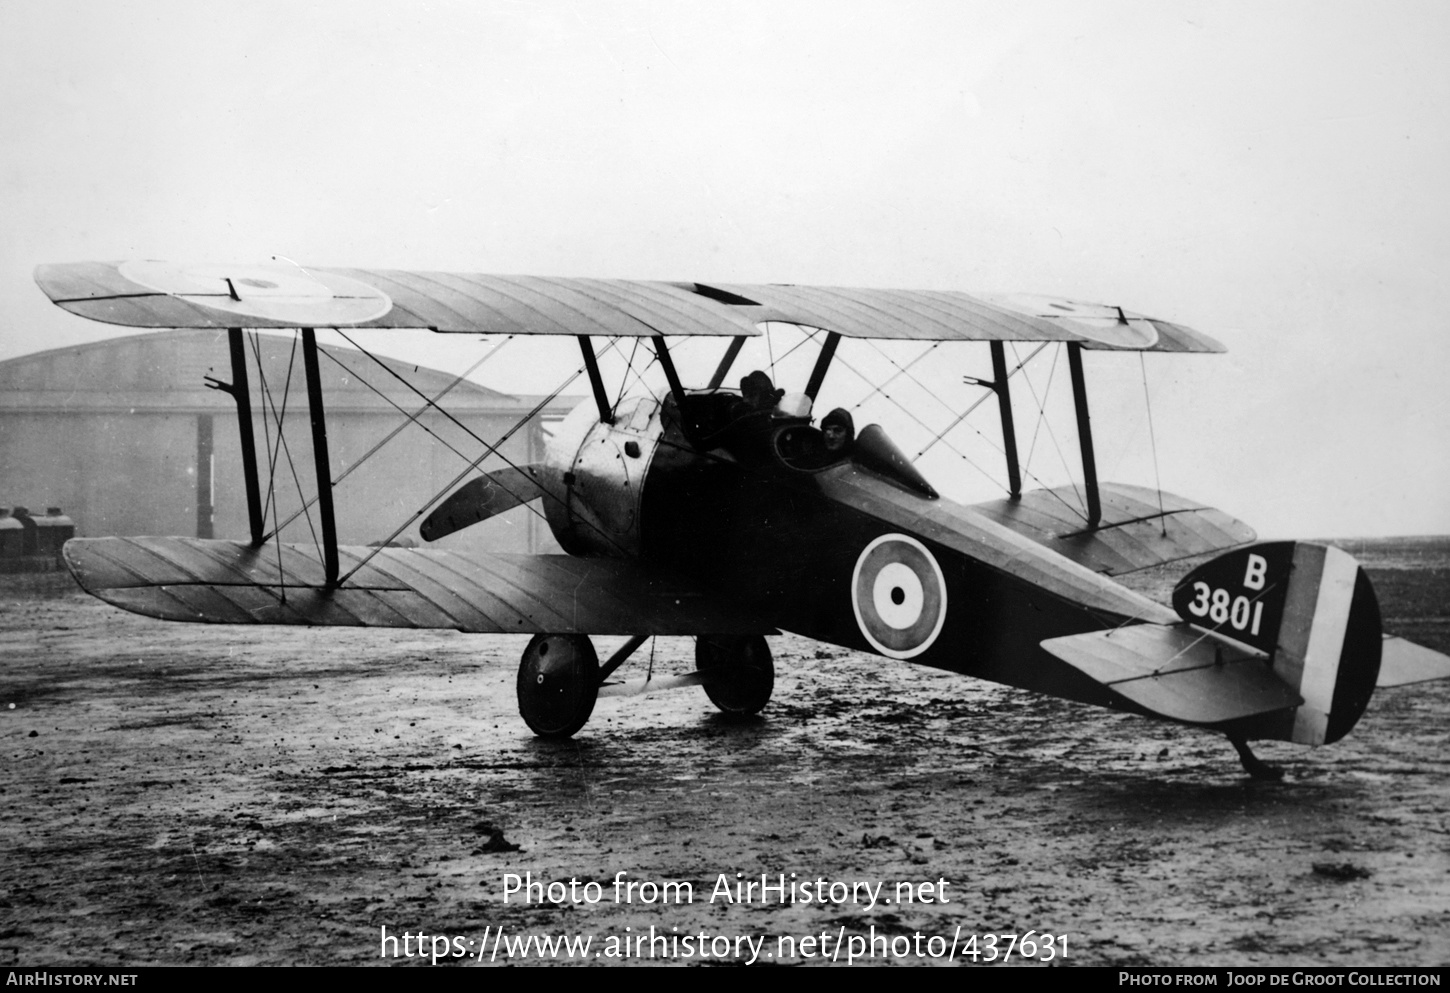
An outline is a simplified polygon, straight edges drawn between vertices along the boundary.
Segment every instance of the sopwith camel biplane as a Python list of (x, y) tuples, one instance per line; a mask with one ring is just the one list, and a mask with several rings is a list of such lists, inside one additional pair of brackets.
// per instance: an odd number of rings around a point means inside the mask
[[(231, 340), (232, 382), (218, 383), (238, 404), (251, 535), (235, 541), (178, 537), (73, 539), (64, 555), (79, 584), (104, 601), (155, 618), (216, 623), (451, 628), (462, 632), (532, 634), (518, 669), (518, 704), (536, 734), (564, 738), (583, 728), (615, 670), (652, 635), (695, 636), (697, 672), (661, 682), (698, 683), (724, 712), (754, 714), (770, 700), (775, 675), (767, 637), (785, 630), (850, 649), (1227, 734), (1250, 774), (1275, 775), (1248, 750), (1251, 739), (1331, 744), (1354, 727), (1376, 687), (1450, 675), (1450, 658), (1384, 634), (1371, 581), (1347, 552), (1303, 541), (1256, 544), (1252, 529), (1224, 513), (1163, 492), (1097, 480), (1082, 352), (1223, 352), (1206, 334), (1119, 308), (1044, 297), (980, 298), (957, 292), (549, 278), (258, 265), (202, 267), (131, 261), (40, 266), (35, 278), (56, 305), (85, 318), (135, 327), (227, 329)], [(521, 505), (540, 507), (565, 555), (527, 555), (337, 544), (315, 328), (426, 329), (441, 333), (573, 336), (593, 395), (556, 428), (543, 462), (468, 474), (416, 515), (428, 542)], [(981, 343), (990, 351), (993, 376), (976, 382), (997, 399), (1008, 484), (1005, 498), (967, 506), (945, 499), (881, 427), (812, 409), (843, 339)], [(256, 456), (243, 329), (296, 329), (303, 349), (317, 484), (318, 545), (283, 544), (266, 525)], [(1081, 458), (1080, 502), (1061, 487), (1022, 491), (1006, 347), (1057, 342), (1067, 353)], [(807, 381), (779, 389), (762, 370), (725, 385), (743, 344), (772, 321), (806, 328), (819, 347)], [(646, 341), (668, 388), (611, 398), (594, 347), (602, 339)], [(1180, 580), (1168, 607), (1115, 582), (1124, 573), (1216, 552)], [(705, 337), (724, 340), (714, 373), (705, 383), (682, 383), (670, 343)], [(628, 635), (623, 646), (601, 665), (590, 636)]]

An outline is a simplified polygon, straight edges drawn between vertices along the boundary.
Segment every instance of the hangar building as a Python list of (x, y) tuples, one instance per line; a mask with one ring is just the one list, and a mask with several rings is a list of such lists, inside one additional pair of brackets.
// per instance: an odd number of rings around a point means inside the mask
[[(171, 331), (128, 336), (0, 361), (0, 505), (26, 505), (36, 514), (57, 505), (75, 522), (78, 536), (188, 535), (245, 539), (249, 533), (236, 405), (229, 393), (207, 387), (206, 376), (229, 384), (231, 367), (226, 331)], [(544, 423), (562, 417), (578, 398), (558, 398), (521, 425), (540, 398), (506, 395), (463, 380), (438, 403), (455, 421), (431, 409), (409, 425), (405, 418), (456, 381), (453, 375), (389, 359), (378, 361), (351, 349), (324, 346), (320, 363), (339, 542), (351, 545), (382, 541), (507, 432), (517, 428), (497, 450), (515, 465), (543, 459)], [(294, 334), (246, 334), (257, 457), (269, 532), (298, 510), (315, 495), (314, 465), (301, 349)], [(433, 546), (526, 552), (557, 550), (546, 524), (528, 508), (520, 508), (444, 539)], [(316, 508), (282, 529), (282, 540), (311, 545)], [(422, 545), (416, 520), (398, 536)], [(483, 471), (507, 464), (496, 455), (479, 464)], [(373, 447), (405, 423), (393, 439), (369, 457)]]

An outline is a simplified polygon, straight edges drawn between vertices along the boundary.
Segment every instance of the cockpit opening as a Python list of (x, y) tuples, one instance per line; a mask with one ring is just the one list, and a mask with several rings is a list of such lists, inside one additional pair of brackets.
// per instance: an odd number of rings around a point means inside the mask
[(810, 398), (804, 394), (790, 394), (776, 387), (763, 371), (756, 370), (742, 378), (739, 390), (720, 388), (686, 391), (677, 399), (673, 393), (665, 400), (663, 416), (666, 425), (677, 424), (698, 452), (722, 455), (744, 466), (811, 475), (848, 462), (879, 475), (900, 486), (932, 499), (937, 493), (877, 424), (868, 425), (857, 434), (850, 412), (838, 407), (822, 417), (818, 427), (812, 423)]

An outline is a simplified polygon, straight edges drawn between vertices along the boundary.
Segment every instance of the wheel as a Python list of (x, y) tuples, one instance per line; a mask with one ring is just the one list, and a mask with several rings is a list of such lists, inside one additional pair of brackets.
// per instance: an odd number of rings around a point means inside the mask
[(545, 738), (568, 738), (582, 728), (588, 720), (595, 705), (599, 681), (597, 656), (588, 636), (577, 635), (540, 634), (532, 638), (521, 658), (517, 682), (517, 697), (521, 716), (534, 733)]
[(698, 636), (696, 644), (696, 669), (706, 675), (702, 685), (711, 702), (726, 714), (753, 715), (763, 709), (769, 701), (773, 690), (774, 672), (771, 651), (763, 636), (733, 636)]

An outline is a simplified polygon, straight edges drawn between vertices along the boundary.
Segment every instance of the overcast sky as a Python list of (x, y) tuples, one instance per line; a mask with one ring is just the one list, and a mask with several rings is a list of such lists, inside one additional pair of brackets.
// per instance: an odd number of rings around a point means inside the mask
[[(38, 262), (141, 258), (254, 263), (279, 255), (307, 264), (618, 277), (1027, 291), (1102, 301), (1200, 328), (1228, 345), (1227, 356), (1098, 357), (1089, 366), (1103, 475), (1152, 485), (1152, 457), (1118, 450), (1149, 439), (1123, 398), (1141, 404), (1147, 372), (1162, 486), (1229, 510), (1269, 537), (1450, 533), (1450, 113), (1450, 4), (1426, 3), (564, 3), (0, 3), (0, 359), (125, 333), (51, 308), (30, 279)], [(372, 347), (462, 371), (478, 343), (377, 331)], [(490, 386), (543, 391), (574, 355), (525, 350), (531, 361), (480, 372)], [(974, 473), (958, 459), (929, 467), (947, 491), (973, 495), (942, 475)]]

